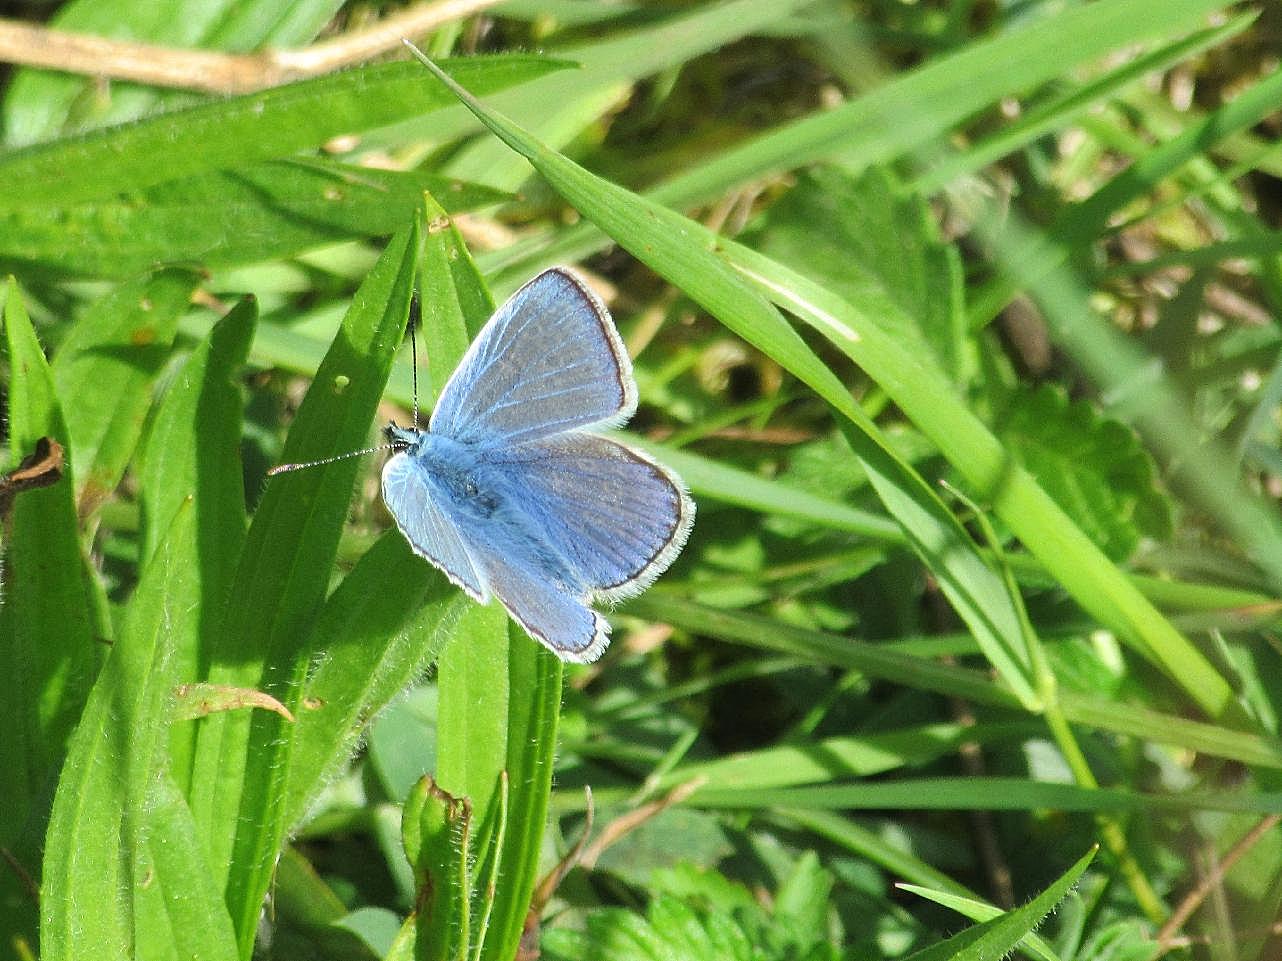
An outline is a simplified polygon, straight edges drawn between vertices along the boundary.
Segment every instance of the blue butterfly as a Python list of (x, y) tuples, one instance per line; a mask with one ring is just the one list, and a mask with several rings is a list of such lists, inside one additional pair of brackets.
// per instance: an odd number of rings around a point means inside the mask
[(678, 475), (641, 452), (591, 431), (624, 424), (636, 410), (637, 391), (628, 354), (605, 307), (574, 272), (558, 267), (543, 272), (514, 294), (487, 322), (444, 387), (426, 430), (387, 427), (394, 453), (381, 474), (384, 501), (410, 545), (479, 603), (496, 597), (522, 629), (565, 661), (590, 663), (601, 655), (609, 641), (610, 624), (590, 604), (617, 600), (640, 592), (675, 560), (690, 532), (696, 509)]

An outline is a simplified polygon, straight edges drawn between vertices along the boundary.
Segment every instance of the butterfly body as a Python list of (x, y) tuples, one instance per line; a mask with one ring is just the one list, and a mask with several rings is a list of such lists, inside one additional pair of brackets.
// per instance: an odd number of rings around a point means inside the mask
[(389, 426), (388, 435), (397, 451), (383, 471), (383, 498), (411, 546), (477, 601), (497, 597), (515, 621), (564, 660), (592, 661), (608, 644), (609, 623), (589, 605), (595, 600), (616, 600), (642, 590), (676, 558), (692, 525), (695, 507), (675, 474), (643, 453), (592, 431), (624, 422), (635, 409), (636, 391), (629, 360), (606, 309), (574, 274), (558, 267), (537, 276), (497, 311), (473, 343), (445, 387), (426, 431)]
[[(425, 479), (430, 498), (440, 511), (450, 518), (465, 542), (487, 542), (508, 557), (518, 561), (564, 591), (584, 592), (589, 586), (562, 555), (548, 545), (538, 518), (531, 516), (518, 489), (519, 477), (505, 467), (503, 449), (464, 442), (429, 432), (393, 428), (398, 440), (412, 444), (396, 456), (410, 459), (413, 467), (407, 467)], [(491, 593), (485, 580), (483, 564), (472, 564), (480, 588), (478, 600), (488, 601)], [(390, 475), (395, 477), (399, 470), (394, 467)]]

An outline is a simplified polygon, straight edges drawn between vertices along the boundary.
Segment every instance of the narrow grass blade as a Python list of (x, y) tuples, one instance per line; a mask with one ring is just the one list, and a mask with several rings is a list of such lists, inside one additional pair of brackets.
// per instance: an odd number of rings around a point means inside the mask
[[(248, 533), (207, 677), (209, 683), (262, 689), (296, 714), (310, 660), (309, 635), (326, 588), (359, 463), (349, 459), (274, 479), (267, 488)], [(228, 903), (244, 956), (251, 951), (261, 905), (285, 830), (285, 782), (290, 739), (282, 732), (283, 719), (274, 713), (257, 711), (215, 714), (200, 722), (190, 795), (196, 821), (210, 851), (212, 870), (226, 879)], [(366, 447), (369, 428), (406, 323), (419, 241), (418, 226), (398, 232), (359, 291), (294, 422), (283, 455), (290, 462), (303, 462)]]
[(484, 961), (504, 961), (517, 953), (538, 875), (553, 774), (561, 700), (563, 667), (561, 662), (541, 645), (535, 644), (514, 624), (509, 624), (510, 646), (506, 763), (509, 791), (507, 825), (498, 866), (498, 888), (482, 893), (491, 903), (490, 925), (478, 957)]
[(1022, 778), (964, 778), (903, 778), (892, 782), (833, 784), (779, 788), (723, 788), (710, 785), (696, 790), (687, 801), (692, 805), (725, 808), (817, 808), (827, 810), (943, 810), (1030, 811), (1041, 809), (1069, 812), (1220, 811), (1266, 814), (1282, 813), (1282, 794), (1270, 793), (1156, 795), (1116, 788), (1088, 788), (1075, 785), (1032, 781)]
[(88, 198), (66, 204), (53, 200), (0, 206), (0, 259), (46, 268), (53, 273), (114, 279), (132, 277), (159, 263), (197, 263), (210, 268), (224, 268), (293, 256), (313, 248), (350, 239), (390, 235), (418, 209), (424, 189), (438, 194), (453, 213), (495, 203), (507, 196), (497, 191), (418, 171), (389, 171), (318, 161), (270, 161), (232, 170), (200, 174), (160, 184), (137, 194)]
[[(389, 63), (359, 68), (251, 94), (208, 103), (0, 155), (0, 181), (24, 184), (24, 190), (9, 192), (0, 207), (44, 201), (64, 205), (77, 200), (106, 197), (213, 170), (242, 168), (257, 161), (281, 158), (318, 145), (335, 136), (360, 132), (435, 110), (454, 102), (448, 92), (429, 80), (411, 63)], [(451, 65), (467, 83), (491, 92), (565, 66), (538, 57), (473, 58)]]
[[(561, 663), (509, 621), (504, 611), (494, 604), (471, 617), (469, 630), (459, 632), (443, 649), (438, 666), (438, 784), (451, 795), (471, 799), (475, 879), (497, 876), (503, 880), (494, 890), (473, 892), (477, 904), (488, 905), (489, 920), (479, 957), (507, 961), (516, 951), (536, 878), (545, 822), (560, 701)], [(421, 276), (426, 301), (436, 308), (425, 338), (437, 348), (430, 370), (433, 384), (442, 383), (458, 361), (468, 340), (483, 326), (493, 308), (491, 298), (460, 238), (439, 213), (426, 243)], [(500, 845), (495, 845), (501, 803), (500, 778), (507, 772), (507, 826)]]
[[(222, 317), (174, 376), (156, 411), (138, 468), (140, 483), (144, 565), (160, 550), (175, 513), (184, 508), (195, 515), (189, 531), (193, 539), (187, 560), (194, 587), (183, 617), (195, 623), (192, 630), (182, 635), (174, 649), (172, 674), (177, 684), (198, 682), (208, 669), (209, 652), (216, 642), (245, 536), (245, 494), (240, 449), (242, 426), (242, 399), (236, 382), (256, 329), (257, 312), (254, 300), (247, 298)], [(178, 722), (171, 727), (171, 776), (182, 791), (189, 789), (197, 725)]]
[[(974, 921), (982, 922), (989, 921), (1002, 916), (1004, 912), (999, 908), (974, 898), (963, 896), (947, 890), (939, 890), (912, 884), (900, 883), (897, 887), (948, 908)], [(1030, 957), (1044, 961), (1058, 961), (1058, 956), (1053, 949), (1045, 940), (1030, 932), (1020, 943), (1020, 948)]]
[[(40, 841), (48, 812), (49, 788), (63, 760), (67, 740), (79, 719), (106, 647), (99, 639), (106, 633), (99, 618), (98, 589), (81, 550), (73, 492), (76, 465), (67, 461), (62, 478), (52, 486), (22, 492), (14, 499), (5, 555), (5, 593), (0, 611), (0, 681), (7, 693), (9, 729), (0, 742), (0, 797), (5, 797), (9, 816), (0, 819), (0, 846), (6, 848), (30, 878), (39, 876)], [(12, 463), (32, 452), (38, 439), (49, 436), (70, 451), (71, 445), (49, 366), (25, 310), (17, 285), (10, 279), (5, 295), (4, 320), (9, 368), (7, 425)], [(35, 927), (35, 904), (10, 872), (0, 886), (22, 918), (13, 920), (15, 928)]]
[(907, 961), (981, 961), (1006, 955), (1045, 918), (1068, 893), (1092, 861), (1096, 852), (1094, 848), (1044, 891), (1026, 905), (960, 933), (944, 941), (908, 956)]

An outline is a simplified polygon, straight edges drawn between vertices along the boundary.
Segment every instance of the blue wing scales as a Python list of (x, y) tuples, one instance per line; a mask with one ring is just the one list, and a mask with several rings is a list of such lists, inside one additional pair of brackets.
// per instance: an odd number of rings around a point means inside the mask
[(455, 525), (434, 502), (424, 472), (407, 453), (398, 453), (388, 460), (382, 472), (383, 499), (388, 509), (415, 552), (426, 558), (445, 573), (449, 580), (463, 589), (477, 601), (488, 602), (490, 592)]
[(694, 519), (694, 505), (675, 474), (636, 450), (603, 437), (576, 431), (513, 447), (497, 448), (487, 452), (487, 459), (506, 473), (510, 495), (593, 595), (610, 601), (640, 592), (672, 563), (685, 541)]
[(586, 597), (577, 596), (547, 577), (547, 573), (518, 554), (492, 552), (481, 558), (486, 578), (496, 596), (510, 615), (532, 637), (542, 643), (563, 660), (579, 663), (587, 663), (598, 659), (608, 644), (610, 627), (605, 618), (590, 608)]
[(636, 408), (636, 390), (628, 355), (604, 306), (577, 276), (563, 268), (552, 268), (535, 277), (501, 306), (472, 344), (444, 388), (430, 421), (430, 430), (468, 443), (520, 443), (587, 426), (624, 422)]

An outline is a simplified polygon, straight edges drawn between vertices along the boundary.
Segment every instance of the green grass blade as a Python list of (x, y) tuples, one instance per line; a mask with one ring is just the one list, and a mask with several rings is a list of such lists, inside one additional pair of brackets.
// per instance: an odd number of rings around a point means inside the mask
[(140, 957), (171, 957), (204, 961), (236, 961), (238, 955), (234, 930), (222, 896), (210, 873), (184, 793), (163, 773), (156, 776), (147, 800), (148, 826), (142, 849), (134, 852), (133, 874), (140, 882), (136, 890), (134, 929)]
[(150, 403), (152, 385), (168, 358), (180, 314), (186, 310), (199, 278), (194, 273), (180, 270), (164, 270), (119, 287), (86, 309), (64, 339), (51, 366), (58, 396), (76, 399), (95, 396), (95, 391), (116, 399), (114, 404), (75, 403), (69, 408), (68, 427), (71, 443), (70, 455), (76, 466), (76, 493), (82, 514), (112, 494), (139, 442)]
[[(250, 0), (179, 0), (163, 4), (140, 4), (124, 0), (72, 0), (58, 8), (49, 25), (84, 34), (121, 37), (177, 48), (217, 48), (240, 51), (301, 45), (313, 40), (341, 5), (339, 0)], [(190, 100), (190, 93), (166, 91), (123, 82), (112, 82), (109, 95), (103, 95), (97, 77), (27, 68), (16, 70), (4, 98), (4, 129), (9, 143), (23, 143), (46, 139), (74, 124), (128, 121), (153, 110), (157, 104), (180, 104)]]
[(481, 894), (491, 902), (491, 920), (480, 958), (484, 961), (503, 961), (516, 955), (538, 874), (552, 781), (561, 700), (563, 665), (553, 654), (531, 640), (516, 624), (510, 624), (509, 699), (508, 703), (506, 763), (509, 785), (508, 821), (498, 872), (498, 889)]
[(687, 801), (692, 805), (732, 809), (778, 807), (835, 810), (942, 810), (1031, 811), (1040, 809), (1085, 813), (1157, 811), (1161, 810), (1245, 812), (1262, 815), (1282, 813), (1282, 793), (1147, 794), (1120, 788), (1092, 788), (1014, 778), (988, 777), (956, 778), (908, 778), (882, 783), (831, 784), (778, 788), (720, 788), (711, 785), (697, 789)]
[[(213, 102), (0, 155), (0, 181), (25, 184), (22, 192), (9, 192), (0, 207), (42, 201), (60, 204), (140, 190), (164, 182), (215, 170), (242, 168), (257, 161), (277, 159), (314, 147), (337, 135), (361, 132), (452, 104), (452, 96), (410, 63), (389, 63), (359, 68), (244, 96)], [(450, 65), (468, 83), (490, 91), (519, 83), (564, 66), (538, 57), (473, 58)]]
[[(975, 898), (968, 897), (949, 891), (901, 883), (896, 887), (951, 909), (973, 921), (984, 922), (1000, 917), (1004, 913), (1001, 909)], [(1058, 956), (1051, 946), (1043, 939), (1035, 934), (1029, 933), (1022, 941), (1020, 946), (1030, 957), (1044, 961), (1058, 961)]]
[(1073, 865), (1069, 870), (1029, 903), (998, 918), (962, 932), (944, 941), (908, 956), (907, 961), (978, 961), (1008, 955), (1068, 893), (1094, 858), (1094, 849)]
[(148, 797), (165, 745), (168, 700), (172, 687), (172, 652), (192, 624), (187, 614), (192, 587), (190, 559), (192, 512), (189, 505), (177, 514), (162, 548), (149, 565), (129, 606), (123, 629), (94, 685), (70, 745), (54, 800), (45, 855), (42, 889), (42, 955), (49, 958), (124, 957), (152, 954), (154, 945), (134, 945), (134, 892), (144, 879), (132, 875), (133, 858), (143, 850), (148, 826)]
[[(308, 645), (310, 629), (324, 596), (359, 462), (349, 459), (276, 478), (269, 484), (251, 525), (239, 564), (207, 680), (211, 683), (261, 689), (296, 710), (312, 651)], [(261, 905), (286, 827), (283, 821), (289, 740), (280, 729), (284, 720), (272, 712), (255, 711), (213, 715), (203, 720), (198, 734), (191, 792), (192, 808), (210, 851), (213, 871), (227, 878), (228, 903), (244, 957), (251, 951)], [(362, 448), (406, 322), (419, 236), (417, 226), (397, 233), (360, 289), (291, 429), (283, 454), (290, 463), (313, 460)]]
[[(475, 892), (480, 904), (489, 904), (490, 921), (480, 957), (506, 960), (515, 954), (536, 878), (544, 828), (560, 701), (561, 663), (509, 621), (497, 603), (470, 619), (469, 629), (456, 635), (443, 649), (438, 666), (438, 729), (443, 733), (437, 748), (437, 782), (445, 792), (471, 800), (474, 851), (477, 861), (474, 878), (490, 877), (496, 865), (501, 882), (493, 892)], [(433, 385), (444, 381), (492, 310), (492, 299), (454, 228), (429, 206), (429, 220), (440, 227), (431, 231), (425, 246), (421, 278), (425, 301), (433, 311), (424, 326)], [(508, 772), (508, 822), (501, 850), (490, 849), (498, 827), (500, 775)]]
[(349, 239), (389, 235), (414, 215), (425, 189), (441, 197), (451, 213), (495, 203), (506, 195), (430, 173), (378, 170), (320, 161), (270, 161), (235, 170), (200, 174), (160, 184), (131, 197), (93, 197), (70, 203), (39, 201), (0, 208), (0, 261), (11, 260), (65, 274), (107, 278), (129, 278), (159, 263), (196, 263), (213, 268), (222, 268), (293, 256), (310, 249)]
[[(73, 492), (74, 464), (67, 462), (63, 478), (52, 486), (19, 493), (13, 503), (5, 557), (5, 594), (0, 611), (0, 674), (7, 693), (9, 730), (0, 743), (0, 794), (10, 815), (0, 820), (0, 843), (31, 878), (39, 876), (40, 841), (49, 803), (48, 787), (62, 763), (67, 740), (79, 718), (106, 647), (98, 639), (105, 633), (98, 620), (97, 587), (81, 550)], [(49, 435), (69, 450), (71, 446), (52, 375), (28, 317), (15, 281), (9, 280), (3, 309), (9, 367), (7, 424), (12, 463), (32, 452), (38, 439)], [(2, 924), (29, 936), (36, 923), (35, 904), (11, 872), (0, 884), (6, 898)]]
[[(194, 587), (186, 615), (196, 622), (194, 629), (183, 637), (173, 653), (173, 675), (178, 684), (198, 681), (208, 669), (209, 651), (215, 644), (245, 537), (246, 524), (243, 467), (239, 453), (242, 430), (242, 399), (237, 381), (256, 328), (257, 310), (253, 299), (245, 299), (220, 319), (178, 370), (158, 405), (139, 464), (144, 564), (159, 551), (175, 514), (184, 507), (194, 514), (189, 558)], [(182, 791), (189, 789), (197, 725), (179, 722), (171, 727), (171, 776)]]

